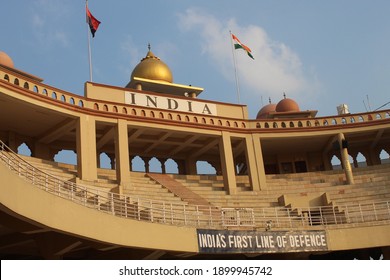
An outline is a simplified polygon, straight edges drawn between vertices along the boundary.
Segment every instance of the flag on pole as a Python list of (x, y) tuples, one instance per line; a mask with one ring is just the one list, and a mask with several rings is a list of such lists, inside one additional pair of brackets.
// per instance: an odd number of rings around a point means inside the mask
[(86, 6), (86, 14), (87, 24), (89, 25), (92, 35), (92, 37), (94, 37), (97, 30), (101, 22), (94, 17), (91, 13), (88, 8), (88, 6)]
[(232, 35), (232, 39), (234, 40), (234, 48), (237, 49), (241, 49), (245, 50), (247, 54), (250, 58), (254, 59), (254, 58), (251, 52), (252, 52), (250, 48), (247, 46), (241, 43), (241, 42), (234, 34), (230, 34)]

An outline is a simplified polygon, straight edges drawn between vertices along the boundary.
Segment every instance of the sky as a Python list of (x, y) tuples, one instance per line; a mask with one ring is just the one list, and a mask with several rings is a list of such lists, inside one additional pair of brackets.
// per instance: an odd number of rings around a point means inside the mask
[[(283, 93), (297, 102), (302, 110), (318, 110), (318, 116), (336, 115), (339, 104), (347, 104), (351, 113), (374, 110), (390, 101), (390, 1), (334, 0), (321, 1), (313, 0), (242, 0), (238, 1), (226, 0), (144, 0), (140, 1), (120, 0), (111, 1), (88, 0), (90, 12), (102, 23), (91, 41), (93, 73), (93, 82), (123, 87), (128, 83), (132, 70), (147, 53), (149, 43), (154, 54), (162, 59), (171, 69), (175, 83), (201, 87), (205, 90), (198, 98), (230, 103), (240, 103), (248, 106), (249, 118), (254, 119), (260, 108), (270, 101), (277, 104), (283, 97)], [(1, 30), (0, 51), (6, 52), (13, 60), (16, 68), (38, 76), (44, 79), (44, 83), (83, 96), (84, 83), (89, 80), (88, 45), (88, 27), (85, 20), (85, 1), (41, 0), (1, 0), (0, 21)], [(254, 61), (242, 50), (233, 50), (229, 30), (253, 51)], [(238, 97), (234, 69), (237, 73), (240, 93)], [(234, 68), (233, 53), (237, 61)]]

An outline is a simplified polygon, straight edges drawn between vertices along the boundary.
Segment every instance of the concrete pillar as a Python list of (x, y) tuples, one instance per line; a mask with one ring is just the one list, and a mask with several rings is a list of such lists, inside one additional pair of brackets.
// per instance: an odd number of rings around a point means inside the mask
[(349, 156), (347, 147), (342, 144), (345, 143), (345, 138), (343, 133), (339, 133), (338, 136), (338, 140), (340, 148), (341, 160), (344, 171), (346, 176), (347, 184), (354, 184), (354, 180), (351, 166), (349, 160)]
[(81, 115), (78, 120), (76, 131), (77, 160), (78, 178), (82, 180), (89, 181), (93, 181), (97, 180), (97, 164), (96, 157), (97, 159), (96, 142), (96, 127), (95, 120), (89, 116)]
[(258, 179), (259, 185), (259, 190), (263, 190), (267, 188), (266, 181), (266, 177), (265, 173), (264, 162), (261, 145), (261, 141), (259, 136), (252, 135), (253, 142), (254, 152), (257, 170)]
[(230, 133), (223, 131), (222, 136), (220, 140), (219, 147), (221, 160), (222, 172), (224, 183), (225, 188), (229, 194), (235, 194), (237, 189), (235, 171), (234, 161), (231, 142)]
[(245, 137), (246, 151), (245, 149), (247, 164), (248, 170), (248, 174), (252, 190), (254, 191), (258, 191), (261, 189), (260, 187), (258, 171), (255, 152), (254, 147), (254, 143), (252, 135), (248, 135)]
[(128, 134), (127, 121), (119, 119), (116, 129), (115, 140), (115, 153), (116, 173), (117, 181), (119, 185), (119, 194), (123, 194), (123, 187), (130, 184), (130, 168), (129, 151)]

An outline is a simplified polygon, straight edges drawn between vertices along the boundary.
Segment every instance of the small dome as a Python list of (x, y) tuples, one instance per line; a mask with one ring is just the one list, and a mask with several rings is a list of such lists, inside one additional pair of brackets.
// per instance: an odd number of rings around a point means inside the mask
[(5, 52), (1, 51), (0, 52), (0, 64), (11, 68), (14, 68), (14, 64), (13, 61)]
[(289, 98), (283, 98), (276, 106), (276, 112), (299, 112), (300, 110), (299, 106), (298, 105), (295, 101)]
[(131, 81), (135, 77), (161, 81), (172, 83), (173, 79), (172, 73), (168, 66), (151, 52), (150, 48), (145, 58), (143, 58), (139, 64), (135, 67), (131, 75)]
[(276, 111), (276, 104), (271, 103), (262, 107), (259, 111), (256, 117), (256, 119), (263, 119), (267, 118), (268, 114)]

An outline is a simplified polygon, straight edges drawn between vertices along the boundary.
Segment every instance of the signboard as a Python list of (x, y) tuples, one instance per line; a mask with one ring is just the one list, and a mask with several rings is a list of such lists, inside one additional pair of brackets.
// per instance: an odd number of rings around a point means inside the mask
[(126, 104), (152, 108), (169, 110), (183, 112), (200, 114), (216, 116), (217, 112), (216, 104), (208, 103), (197, 101), (193, 99), (182, 99), (141, 93), (129, 92), (125, 92), (125, 102)]
[(262, 232), (256, 231), (240, 231), (218, 230), (210, 230), (198, 229), (197, 234), (199, 250), (200, 253), (268, 253), (291, 252), (320, 251), (325, 251), (328, 249), (328, 245), (325, 231), (266, 231)]

